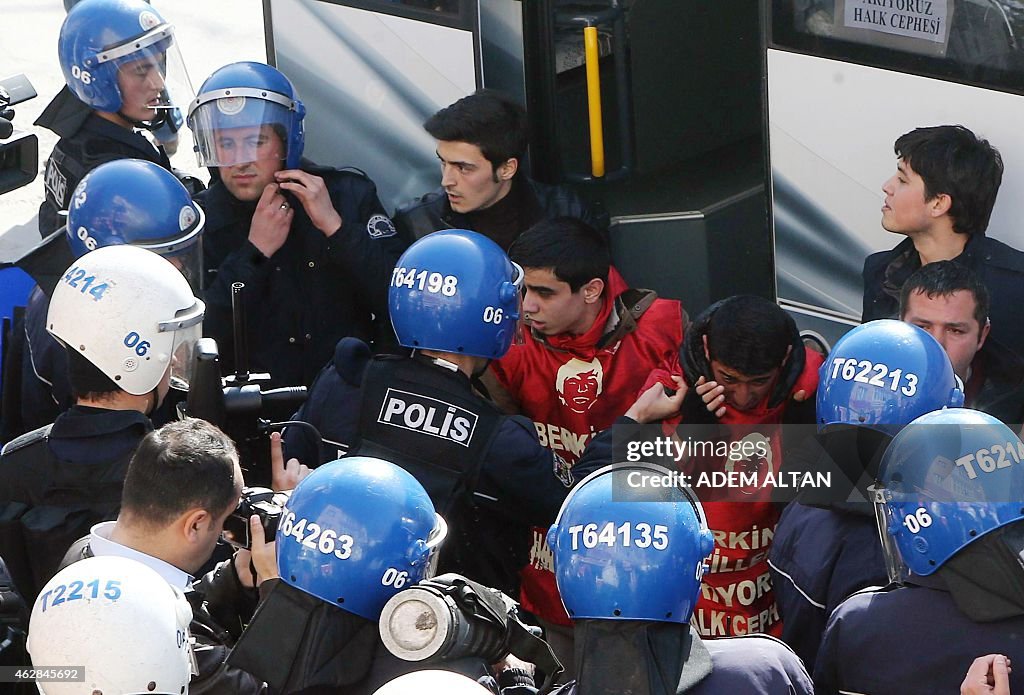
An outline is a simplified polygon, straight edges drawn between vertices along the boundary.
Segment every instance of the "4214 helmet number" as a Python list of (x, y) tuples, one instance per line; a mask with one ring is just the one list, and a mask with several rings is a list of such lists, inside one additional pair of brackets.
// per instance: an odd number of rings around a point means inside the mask
[(109, 288), (108, 283), (104, 282), (96, 284), (96, 276), (88, 274), (86, 270), (73, 265), (67, 272), (63, 278), (63, 282), (73, 288), (77, 289), (83, 294), (88, 293), (95, 301), (99, 301)]

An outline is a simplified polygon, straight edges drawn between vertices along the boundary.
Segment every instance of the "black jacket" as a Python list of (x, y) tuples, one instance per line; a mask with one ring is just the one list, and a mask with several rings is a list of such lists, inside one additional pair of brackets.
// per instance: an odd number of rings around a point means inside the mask
[(888, 578), (877, 527), (872, 516), (849, 511), (814, 507), (795, 502), (786, 507), (777, 526), (769, 556), (773, 590), (782, 620), (782, 639), (789, 644), (809, 669), (813, 670), (822, 634), (829, 616), (836, 607), (850, 595), (868, 587), (886, 585)]
[(453, 211), (444, 190), (440, 188), (424, 195), (419, 199), (398, 208), (395, 213), (394, 220), (400, 236), (407, 245), (435, 231), (446, 229), (466, 229), (484, 234), (500, 245), (506, 251), (518, 235), (541, 220), (564, 216), (577, 218), (601, 230), (607, 229), (607, 219), (594, 214), (577, 194), (566, 187), (539, 183), (524, 176), (517, 176), (509, 194), (515, 204), (511, 210), (517, 216), (514, 234), (497, 235), (477, 226), (474, 213), (463, 214)]
[(269, 259), (247, 240), (255, 203), (238, 202), (219, 180), (196, 198), (207, 215), (203, 246), (206, 281), (204, 333), (217, 340), (224, 371), (234, 369), (231, 283), (245, 282), (244, 291), (250, 370), (270, 373), (276, 385), (310, 385), (319, 370), (330, 360), (337, 341), (346, 335), (368, 340), (375, 335), (374, 320), (379, 328), (378, 337), (387, 335), (387, 294), (390, 275), (403, 248), (376, 194), (375, 184), (361, 172), (337, 170), (303, 163), (303, 170), (324, 178), (335, 208), (343, 220), (342, 226), (330, 239), (313, 226), (300, 203), (293, 204), (295, 213), (290, 232), (283, 246)]
[[(553, 522), (568, 491), (556, 474), (560, 459), (550, 450), (540, 445), (533, 423), (526, 418), (500, 415), (500, 422), (482, 463), (474, 493), (480, 523), (464, 531), (474, 540), (469, 544), (474, 567), (441, 567), (439, 571), (454, 571), (508, 593), (514, 593), (519, 571), (528, 559), (531, 526), (548, 526)], [(359, 444), (359, 423), (363, 376), (370, 360), (368, 348), (346, 339), (339, 344), (334, 363), (326, 367), (311, 390), (309, 398), (294, 418), (313, 424), (330, 443), (319, 457), (301, 430), (290, 428), (285, 433), (287, 456), (297, 456), (310, 465), (331, 460)], [(573, 469), (573, 477), (580, 481), (587, 473), (612, 462), (612, 427), (590, 441), (581, 459)], [(418, 367), (443, 373), (470, 398), (484, 399), (473, 394), (470, 380), (461, 373), (454, 373), (422, 360)], [(441, 508), (446, 501), (434, 499), (435, 506)], [(431, 481), (421, 481), (426, 489), (432, 489)], [(394, 360), (423, 359), (398, 357)], [(484, 400), (481, 407), (492, 407)]]
[[(763, 634), (700, 641), (705, 655), (701, 660), (710, 660), (710, 672), (695, 683), (689, 673), (692, 664), (688, 661), (674, 691), (678, 695), (716, 695), (730, 693), (749, 695), (811, 695), (814, 691), (807, 671), (796, 655), (777, 639)], [(553, 695), (577, 695), (580, 691), (576, 680), (553, 691)], [(502, 689), (503, 695), (516, 695), (531, 691), (523, 689), (512, 690)], [(667, 693), (653, 693), (650, 695), (667, 695)]]
[[(1024, 617), (1010, 618), (996, 622), (976, 623), (959, 611), (950, 593), (941, 589), (910, 585), (899, 587), (895, 585), (883, 589), (855, 594), (837, 608), (828, 621), (814, 673), (815, 693), (833, 695), (843, 692), (870, 693), (874, 695), (932, 695), (936, 693), (955, 693), (974, 658), (987, 654), (1004, 654), (1015, 663), (1024, 663)], [(1010, 675), (1010, 692), (1021, 692), (1024, 687), (1024, 674), (1016, 668)]]
[[(1024, 303), (1024, 253), (992, 238), (982, 235), (972, 235), (968, 240), (963, 252), (954, 260), (974, 270), (990, 293), (991, 336), (1024, 357), (1024, 322), (1019, 320), (1019, 309)], [(892, 250), (871, 254), (865, 261), (863, 270), (864, 296), (862, 321), (886, 318), (898, 318), (899, 293), (906, 279), (920, 267), (920, 258), (911, 239), (907, 238)]]
[(971, 373), (967, 381), (965, 395), (965, 406), (989, 413), (1018, 432), (1020, 423), (1024, 423), (1024, 358), (990, 336), (982, 348), (975, 356), (971, 364)]
[(75, 97), (65, 85), (34, 123), (49, 129), (61, 137), (47, 161), (44, 176), (45, 198), (39, 209), (39, 233), (43, 239), (62, 225), (58, 212), (67, 209), (74, 189), (84, 176), (99, 165), (115, 160), (132, 158), (150, 161), (171, 171), (171, 164), (164, 150), (156, 147), (140, 133), (121, 127), (102, 118), (88, 106)]
[(138, 411), (114, 411), (74, 405), (49, 426), (28, 433), (8, 443), (0, 456), (0, 555), (6, 560), (20, 592), (30, 601), (53, 575), (69, 546), (88, 532), (93, 524), (115, 518), (120, 505), (121, 490), (129, 461), (141, 440), (152, 428), (150, 420)]

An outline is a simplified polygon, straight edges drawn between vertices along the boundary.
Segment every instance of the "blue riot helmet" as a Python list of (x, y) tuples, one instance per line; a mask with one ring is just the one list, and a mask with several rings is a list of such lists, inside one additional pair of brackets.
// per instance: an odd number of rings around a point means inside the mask
[(504, 355), (518, 334), (524, 272), (493, 241), (480, 234), (465, 230), (442, 230), (420, 239), (410, 246), (399, 260), (392, 274), (389, 291), (390, 317), (399, 343), (407, 348), (427, 349), (496, 359)]
[[(304, 141), (303, 121), (305, 109), (289, 79), (274, 67), (259, 62), (237, 62), (220, 68), (206, 79), (188, 110), (188, 124), (194, 135), (198, 161), (201, 166), (214, 167), (230, 166), (265, 159), (283, 159), (286, 169), (298, 168), (303, 151)], [(267, 126), (280, 142), (268, 138)]]
[(557, 585), (568, 615), (575, 619), (645, 620), (686, 624), (690, 620), (707, 566), (703, 561), (712, 553), (714, 543), (701, 504), (690, 489), (682, 486), (675, 477), (678, 473), (650, 463), (625, 463), (603, 468), (586, 477), (568, 496), (546, 538), (553, 551)]
[(964, 401), (962, 386), (943, 347), (929, 334), (916, 326), (895, 320), (875, 320), (852, 329), (837, 342), (821, 367), (816, 408), (819, 429), (838, 424), (868, 427), (892, 435), (919, 416), (937, 409), (962, 406)]
[[(926, 576), (932, 574), (959, 551), (990, 533), (1024, 518), (1024, 444), (1012, 430), (994, 417), (976, 410), (957, 408), (932, 412), (915, 419), (893, 439), (883, 457), (874, 493), (876, 515), (891, 579), (902, 582), (910, 575)], [(1013, 554), (1018, 557), (1023, 547), (1014, 548)]]
[(296, 487), (284, 508), (277, 533), (277, 558), (281, 577), (285, 583), (354, 614), (376, 622), (386, 601), (401, 589), (433, 575), (437, 560), (437, 553), (447, 534), (446, 523), (435, 511), (429, 496), (417, 480), (402, 468), (383, 460), (370, 457), (355, 456), (331, 462), (317, 468)]
[(123, 159), (102, 164), (86, 175), (76, 187), (69, 206), (66, 233), (69, 245), (76, 258), (94, 249), (117, 244), (129, 244), (149, 250), (168, 258), (187, 278), (194, 289), (198, 289), (201, 275), (201, 244), (197, 243), (204, 226), (205, 215), (180, 182), (172, 173), (152, 162), (133, 159)]
[(174, 40), (172, 27), (145, 0), (83, 0), (71, 7), (62, 25), (58, 42), (58, 57), (69, 89), (83, 102), (95, 110), (117, 113), (136, 126), (155, 127), (163, 123), (168, 113), (178, 105), (186, 105), (192, 98), (192, 90), (183, 61)]

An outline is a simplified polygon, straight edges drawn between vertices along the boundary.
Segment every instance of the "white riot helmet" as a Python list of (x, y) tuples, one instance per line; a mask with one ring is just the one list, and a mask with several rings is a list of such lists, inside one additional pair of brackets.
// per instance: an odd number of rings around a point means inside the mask
[(53, 292), (47, 318), (47, 330), (71, 351), (76, 351), (112, 380), (116, 386), (133, 395), (144, 395), (157, 388), (170, 364), (172, 384), (186, 389), (193, 347), (201, 335), (201, 323), (205, 309), (204, 303), (194, 296), (187, 280), (171, 262), (153, 252), (128, 245), (116, 245), (95, 250), (81, 257), (66, 271)]
[(453, 672), (441, 670), (422, 670), (405, 674), (389, 682), (377, 690), (373, 695), (482, 695), (490, 691), (466, 676)]
[(33, 607), (30, 621), (27, 648), (35, 665), (50, 667), (77, 667), (84, 676), (84, 682), (39, 682), (38, 687), (42, 695), (124, 695), (133, 694), (186, 695), (194, 663), (189, 627), (192, 617), (191, 607), (181, 591), (173, 587), (154, 570), (134, 560), (109, 556), (87, 558), (71, 565), (58, 573), (44, 586)]

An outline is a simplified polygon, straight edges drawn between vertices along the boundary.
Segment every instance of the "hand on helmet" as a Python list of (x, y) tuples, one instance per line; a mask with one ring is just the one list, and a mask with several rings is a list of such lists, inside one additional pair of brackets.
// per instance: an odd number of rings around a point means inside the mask
[(292, 192), (301, 203), (314, 226), (322, 232), (325, 236), (330, 237), (340, 229), (342, 224), (342, 218), (334, 207), (328, 190), (322, 178), (297, 169), (279, 171), (274, 175), (282, 189)]
[(289, 233), (294, 211), (281, 193), (280, 188), (277, 184), (267, 184), (259, 200), (251, 222), (248, 240), (268, 259), (282, 247)]

